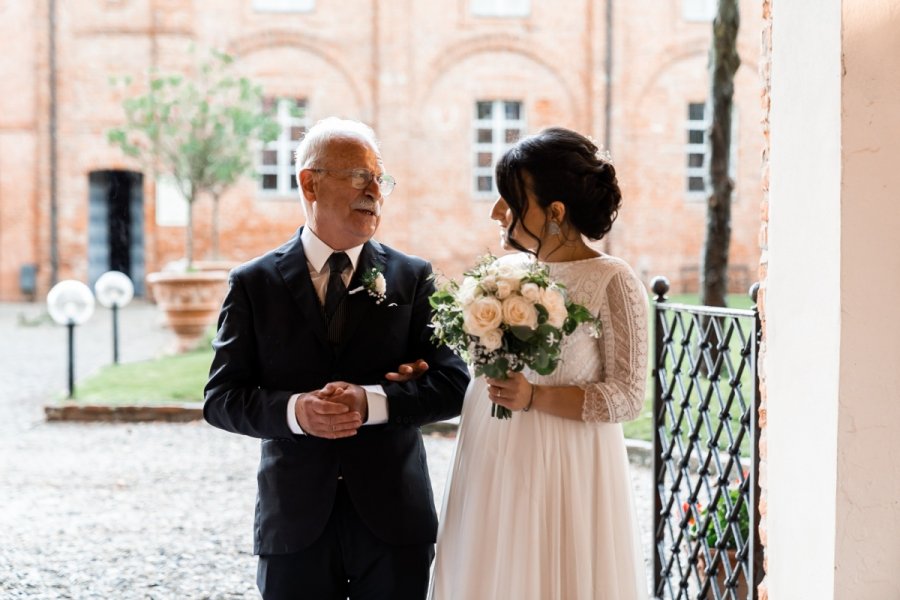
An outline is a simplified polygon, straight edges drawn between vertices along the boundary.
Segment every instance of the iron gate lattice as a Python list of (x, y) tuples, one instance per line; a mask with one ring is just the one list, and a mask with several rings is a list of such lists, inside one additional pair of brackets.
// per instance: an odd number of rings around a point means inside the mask
[[(757, 417), (760, 403), (757, 364), (760, 327), (758, 309), (742, 310), (667, 303), (668, 281), (659, 276), (652, 283), (655, 299), (654, 426), (654, 595), (661, 599), (757, 600), (757, 586), (763, 577), (762, 554), (758, 530), (759, 469)], [(755, 304), (758, 285), (750, 291)]]

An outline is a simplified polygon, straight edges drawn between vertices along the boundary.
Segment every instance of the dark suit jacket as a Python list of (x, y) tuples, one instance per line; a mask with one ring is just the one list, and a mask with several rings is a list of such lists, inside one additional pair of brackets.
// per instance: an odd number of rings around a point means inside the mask
[[(419, 426), (458, 415), (469, 374), (459, 357), (430, 341), (430, 264), (370, 240), (364, 246), (349, 290), (360, 285), (360, 275), (375, 266), (383, 271), (387, 285), (386, 299), (379, 305), (365, 291), (345, 297), (351, 304), (346, 340), (336, 350), (328, 343), (321, 306), (312, 284), (299, 232), (285, 245), (235, 269), (230, 275), (230, 290), (224, 302), (213, 347), (216, 351), (205, 392), (204, 417), (209, 423), (224, 430), (262, 438), (255, 523), (254, 549), (256, 554), (278, 554), (302, 550), (318, 538), (331, 514), (339, 473), (360, 516), (375, 535), (391, 544), (434, 543), (438, 525)], [(288, 399), (293, 393), (313, 391), (336, 379), (361, 385), (382, 384), (387, 395), (389, 423), (363, 426), (355, 437), (335, 440), (292, 434), (286, 420)], [(424, 358), (431, 368), (417, 381), (399, 383), (383, 380), (383, 374), (418, 358)]]

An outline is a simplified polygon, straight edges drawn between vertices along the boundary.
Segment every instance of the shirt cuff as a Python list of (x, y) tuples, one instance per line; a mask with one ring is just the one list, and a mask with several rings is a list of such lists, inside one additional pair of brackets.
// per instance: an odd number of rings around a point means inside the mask
[(381, 385), (366, 385), (362, 387), (366, 393), (368, 408), (368, 418), (364, 425), (371, 425), (388, 423), (388, 410), (386, 393)]
[(289, 399), (287, 406), (287, 424), (292, 432), (299, 435), (306, 435), (306, 433), (301, 427), (296, 417), (295, 406), (301, 394), (294, 394)]

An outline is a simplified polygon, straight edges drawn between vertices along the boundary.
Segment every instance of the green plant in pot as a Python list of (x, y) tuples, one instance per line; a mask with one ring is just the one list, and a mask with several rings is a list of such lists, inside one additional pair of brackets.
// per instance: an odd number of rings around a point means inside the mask
[[(694, 518), (695, 512), (688, 502), (683, 505), (684, 512), (689, 515), (688, 522), (688, 534), (691, 540), (695, 541), (701, 538), (700, 529), (708, 522), (704, 538), (711, 557), (714, 557), (719, 550), (720, 533), (724, 542), (725, 555), (721, 559), (722, 564), (728, 560), (731, 572), (738, 569), (736, 554), (738, 540), (732, 527), (734, 523), (728, 520), (731, 509), (740, 503), (736, 517), (736, 523), (741, 543), (746, 543), (750, 533), (750, 522), (748, 504), (742, 497), (740, 489), (736, 486), (730, 486), (719, 500), (713, 513), (710, 513), (709, 508), (698, 504), (694, 507), (699, 520)], [(725, 590), (726, 569), (720, 563), (715, 578), (720, 590)], [(736, 594), (741, 598), (746, 597), (748, 587), (745, 579), (741, 577), (737, 580)], [(706, 553), (701, 550), (698, 555), (698, 571), (702, 574), (706, 574)]]

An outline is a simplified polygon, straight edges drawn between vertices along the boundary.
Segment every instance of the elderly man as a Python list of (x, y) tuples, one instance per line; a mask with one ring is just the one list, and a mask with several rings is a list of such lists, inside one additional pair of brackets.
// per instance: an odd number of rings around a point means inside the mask
[(205, 391), (204, 416), (209, 423), (224, 430), (262, 438), (253, 550), (259, 557), (257, 583), (264, 598), (355, 598), (412, 599), (425, 597), (437, 522), (419, 426), (458, 415), (469, 374), (459, 358), (431, 342), (429, 296), (433, 290), (428, 263), (373, 241), (385, 198), (396, 184), (385, 172), (372, 130), (359, 122), (329, 118), (311, 128), (297, 149), (297, 173), (307, 222), (288, 243), (233, 270), (219, 320), (214, 357)]

